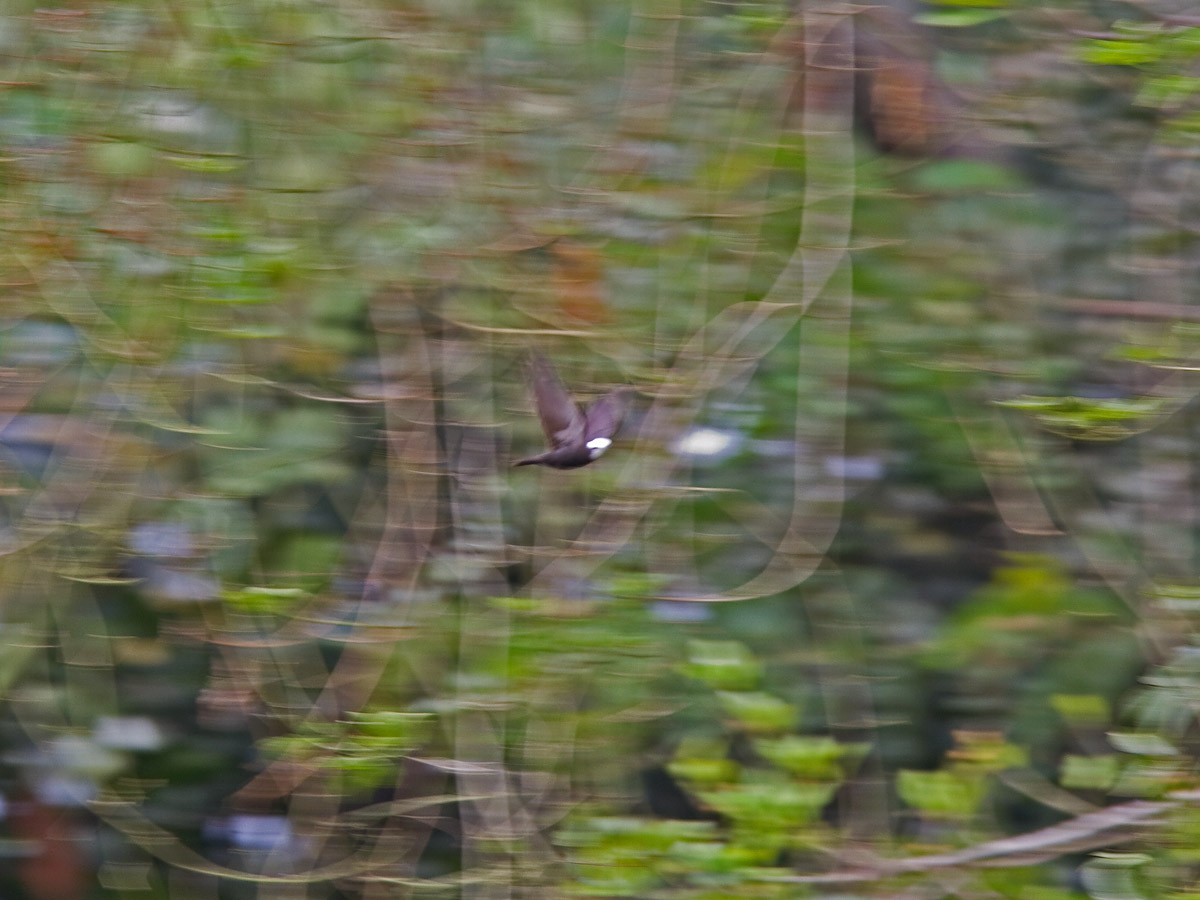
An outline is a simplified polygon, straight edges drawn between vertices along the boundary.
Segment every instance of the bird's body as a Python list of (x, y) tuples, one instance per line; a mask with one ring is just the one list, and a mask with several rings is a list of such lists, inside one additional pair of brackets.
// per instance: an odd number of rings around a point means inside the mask
[(551, 363), (536, 352), (530, 362), (530, 375), (535, 403), (541, 424), (550, 446), (546, 452), (517, 461), (515, 466), (542, 465), (559, 469), (579, 468), (595, 461), (610, 447), (623, 418), (627, 388), (619, 388), (608, 393), (584, 410), (577, 404), (563, 385)]

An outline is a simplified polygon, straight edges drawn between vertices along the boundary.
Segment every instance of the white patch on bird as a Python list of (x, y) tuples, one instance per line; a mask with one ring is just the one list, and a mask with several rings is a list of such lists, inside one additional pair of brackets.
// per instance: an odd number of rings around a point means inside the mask
[(585, 446), (589, 451), (589, 455), (590, 459), (595, 460), (605, 452), (612, 443), (611, 439), (603, 437), (597, 437), (587, 442)]

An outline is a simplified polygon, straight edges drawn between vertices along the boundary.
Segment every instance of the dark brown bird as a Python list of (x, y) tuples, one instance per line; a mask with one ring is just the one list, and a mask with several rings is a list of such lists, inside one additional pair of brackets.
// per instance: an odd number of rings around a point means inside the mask
[(595, 461), (610, 447), (624, 415), (628, 388), (618, 388), (601, 397), (584, 411), (574, 400), (564, 386), (552, 364), (539, 354), (533, 353), (530, 364), (530, 374), (535, 404), (543, 430), (550, 445), (546, 452), (516, 462), (514, 466), (543, 465), (559, 469), (579, 468)]

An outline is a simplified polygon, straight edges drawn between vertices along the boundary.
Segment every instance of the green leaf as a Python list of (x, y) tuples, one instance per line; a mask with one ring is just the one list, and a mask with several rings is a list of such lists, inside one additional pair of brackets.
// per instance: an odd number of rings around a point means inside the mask
[(1083, 756), (1071, 754), (1064, 757), (1060, 767), (1060, 781), (1063, 787), (1080, 790), (1110, 790), (1116, 781), (1119, 770), (1119, 757), (1112, 754), (1097, 756)]
[(1151, 895), (1140, 886), (1139, 870), (1153, 860), (1149, 855), (1138, 853), (1117, 853), (1104, 852), (1094, 854), (1092, 858), (1080, 868), (1080, 876), (1083, 886), (1092, 900), (1147, 900)]
[(308, 595), (301, 590), (288, 588), (248, 587), (223, 592), (222, 597), (225, 602), (232, 607), (248, 613), (282, 613), (306, 599)]
[(1164, 52), (1161, 46), (1143, 40), (1127, 39), (1093, 39), (1084, 44), (1080, 50), (1080, 56), (1086, 62), (1096, 65), (1125, 66), (1141, 66), (1156, 62), (1163, 58)]
[(768, 781), (735, 785), (723, 790), (701, 792), (702, 799), (714, 809), (733, 820), (736, 825), (757, 830), (763, 836), (774, 834), (786, 835), (789, 830), (813, 822), (832, 799), (838, 786), (834, 784), (803, 784)]
[(811, 737), (789, 735), (776, 740), (760, 740), (755, 743), (755, 748), (763, 757), (791, 774), (804, 779), (827, 779), (839, 782), (844, 778), (846, 768), (850, 761), (856, 762), (869, 752), (869, 745), (860, 743), (842, 744), (827, 736)]
[(348, 714), (347, 721), (357, 732), (365, 737), (386, 740), (407, 748), (426, 739), (435, 717), (427, 713), (384, 710), (378, 710), (367, 712), (352, 712)]
[(912, 17), (915, 22), (932, 27), (955, 28), (972, 27), (1005, 18), (1009, 15), (1006, 10), (961, 8), (952, 9), (931, 10), (919, 13)]
[(668, 764), (668, 770), (672, 776), (697, 788), (709, 788), (736, 781), (740, 772), (740, 767), (734, 760), (719, 758), (690, 758), (677, 758)]
[(1109, 732), (1107, 736), (1110, 744), (1120, 752), (1145, 756), (1158, 756), (1169, 757), (1178, 756), (1180, 752), (1176, 747), (1155, 733), (1121, 732)]
[(944, 192), (1011, 191), (1021, 189), (1023, 184), (1011, 168), (983, 161), (965, 160), (944, 160), (931, 163), (922, 167), (914, 174), (914, 185), (919, 189), (932, 192)]
[(771, 734), (791, 730), (795, 725), (797, 718), (797, 711), (795, 707), (774, 696), (759, 692), (719, 692), (718, 697), (722, 708), (727, 715), (734, 719), (737, 725), (752, 734)]
[(1077, 727), (1093, 727), (1106, 724), (1111, 721), (1111, 710), (1108, 702), (1103, 696), (1092, 694), (1053, 694), (1050, 699), (1051, 706), (1071, 725)]
[(748, 690), (756, 687), (761, 679), (762, 669), (761, 665), (744, 645), (736, 641), (690, 640), (687, 646), (687, 663), (683, 668), (685, 674), (704, 682), (714, 689), (732, 691)]
[(902, 770), (898, 773), (897, 789), (902, 801), (921, 812), (937, 816), (953, 818), (968, 818), (977, 812), (987, 794), (988, 779), (982, 774), (968, 774), (946, 771), (924, 771)]

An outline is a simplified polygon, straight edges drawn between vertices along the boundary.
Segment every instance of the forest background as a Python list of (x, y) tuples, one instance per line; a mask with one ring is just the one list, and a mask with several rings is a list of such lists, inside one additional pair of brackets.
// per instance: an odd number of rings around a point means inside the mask
[[(921, 6), (686, 0), (83, 2), (43, 7), (17, 0), (0, 13), (0, 885), (4, 897), (905, 897), (1200, 897), (1196, 709), (1200, 707), (1197, 354), (1200, 19), (1181, 4), (946, 0)], [(533, 351), (552, 359), (581, 401), (625, 383), (635, 391), (626, 425), (603, 460), (578, 471), (510, 468), (543, 445), (524, 377)]]

